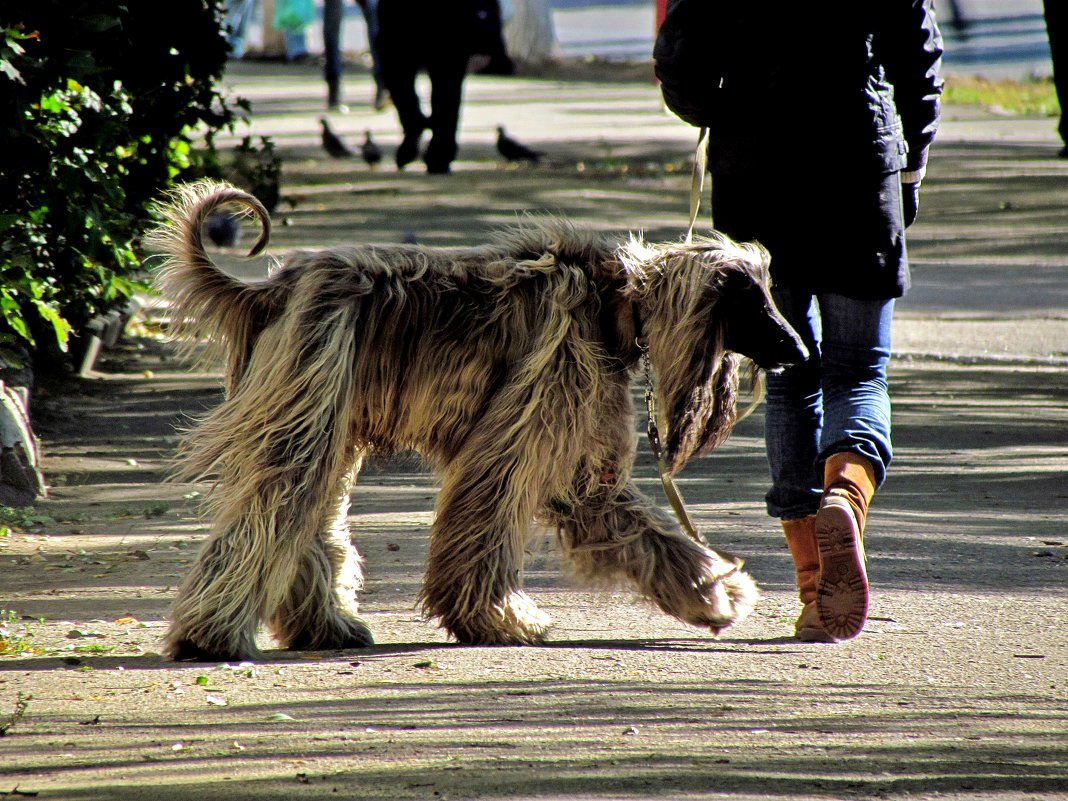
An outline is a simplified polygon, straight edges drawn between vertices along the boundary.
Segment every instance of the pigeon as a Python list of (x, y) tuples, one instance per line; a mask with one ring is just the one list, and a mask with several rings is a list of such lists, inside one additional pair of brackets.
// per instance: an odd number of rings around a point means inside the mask
[(231, 213), (218, 211), (212, 213), (205, 222), (205, 229), (209, 238), (217, 247), (233, 247), (237, 245), (240, 239), (240, 228), (238, 218)]
[(498, 151), (502, 157), (511, 162), (526, 160), (537, 164), (543, 154), (526, 146), (507, 135), (503, 126), (498, 126), (496, 146)]
[(325, 118), (321, 118), (320, 121), (322, 128), (321, 142), (323, 147), (330, 156), (334, 158), (348, 158), (353, 156), (352, 152), (340, 137), (333, 132)]
[(364, 160), (370, 167), (376, 167), (382, 159), (382, 154), (381, 150), (373, 140), (369, 129), (365, 133), (365, 140), (361, 147), (361, 153)]

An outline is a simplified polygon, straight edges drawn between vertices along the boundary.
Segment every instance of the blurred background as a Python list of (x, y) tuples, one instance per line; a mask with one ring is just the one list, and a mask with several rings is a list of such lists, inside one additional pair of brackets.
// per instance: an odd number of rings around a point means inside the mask
[[(1044, 77), (1051, 75), (1049, 47), (1042, 10), (1042, 0), (935, 0), (946, 44), (946, 71), (970, 73), (993, 79)], [(554, 41), (541, 43), (557, 57), (627, 62), (650, 60), (656, 24), (667, 0), (501, 0), (502, 17), (507, 29), (514, 16), (529, 12), (531, 7), (546, 7), (551, 16)], [(247, 40), (246, 57), (284, 58), (284, 46), (281, 33), (264, 26), (264, 20), (272, 20), (275, 0), (262, 0), (254, 13)], [(352, 1), (344, 3), (343, 47), (348, 58), (359, 58), (368, 51), (366, 27), (358, 5)], [(316, 20), (305, 29), (306, 45), (310, 54), (322, 54), (322, 0), (318, 0)]]

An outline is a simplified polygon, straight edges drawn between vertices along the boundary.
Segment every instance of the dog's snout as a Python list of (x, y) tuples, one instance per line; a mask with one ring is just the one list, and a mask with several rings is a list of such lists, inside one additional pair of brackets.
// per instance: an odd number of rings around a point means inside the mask
[(793, 351), (793, 358), (788, 361), (784, 362), (784, 366), (790, 366), (802, 363), (808, 360), (810, 354), (808, 349), (798, 336), (792, 331), (790, 331), (789, 340), (789, 344)]
[(799, 339), (788, 337), (783, 339), (773, 353), (765, 354), (768, 358), (764, 361), (756, 360), (759, 367), (770, 373), (780, 373), (784, 368), (798, 365), (806, 361), (809, 356), (809, 351)]
[(775, 374), (784, 368), (804, 363), (809, 357), (809, 350), (799, 336), (785, 320), (769, 317), (763, 335), (734, 349), (749, 357), (762, 369)]

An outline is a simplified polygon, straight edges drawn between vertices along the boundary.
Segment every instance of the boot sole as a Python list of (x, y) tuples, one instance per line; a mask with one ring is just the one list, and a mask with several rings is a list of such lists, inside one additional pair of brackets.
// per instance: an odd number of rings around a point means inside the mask
[(869, 588), (864, 562), (863, 548), (853, 511), (847, 500), (831, 496), (826, 498), (817, 515), (816, 536), (821, 568), (816, 601), (820, 619), (828, 635), (836, 641), (851, 639), (859, 634), (866, 622), (869, 602)]

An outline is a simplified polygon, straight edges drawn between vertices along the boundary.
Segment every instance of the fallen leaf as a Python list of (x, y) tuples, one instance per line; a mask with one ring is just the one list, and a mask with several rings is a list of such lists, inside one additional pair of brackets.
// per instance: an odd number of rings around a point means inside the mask
[(273, 713), (267, 716), (267, 720), (274, 722), (290, 721), (294, 721), (294, 718), (284, 713)]
[(227, 702), (226, 699), (213, 695), (205, 695), (205, 699), (208, 704), (220, 706), (226, 706)]

